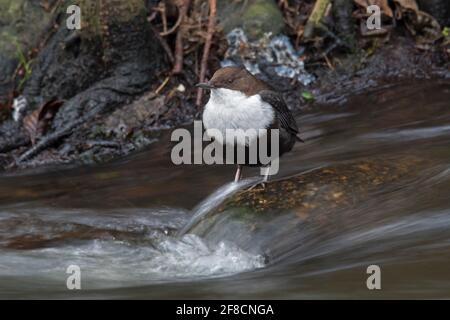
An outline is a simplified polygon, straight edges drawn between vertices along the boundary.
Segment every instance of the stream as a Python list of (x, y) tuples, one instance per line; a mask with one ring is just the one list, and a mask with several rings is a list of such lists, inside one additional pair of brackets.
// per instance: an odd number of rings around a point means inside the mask
[[(259, 172), (257, 168), (244, 168), (244, 183), (232, 184), (235, 166), (173, 165), (170, 159), (170, 131), (160, 133), (158, 141), (146, 150), (106, 164), (29, 169), (17, 172), (0, 172), (0, 298), (133, 298), (246, 299), (399, 298), (450, 298), (450, 82), (426, 81), (384, 85), (368, 93), (347, 97), (332, 106), (314, 105), (311, 110), (295, 116), (305, 143), (297, 143), (292, 152), (283, 156), (277, 179), (357, 159), (401, 158), (415, 155), (426, 159), (426, 165), (390, 186), (371, 193), (368, 200), (345, 209), (337, 223), (335, 219), (312, 225), (301, 221), (291, 212), (264, 218), (257, 230), (252, 230), (229, 214), (222, 215), (211, 228), (196, 233), (197, 219), (217, 207), (223, 200), (252, 182)], [(381, 268), (381, 290), (367, 290), (367, 266), (374, 264)], [(82, 290), (67, 290), (66, 283), (69, 265), (80, 266)]]

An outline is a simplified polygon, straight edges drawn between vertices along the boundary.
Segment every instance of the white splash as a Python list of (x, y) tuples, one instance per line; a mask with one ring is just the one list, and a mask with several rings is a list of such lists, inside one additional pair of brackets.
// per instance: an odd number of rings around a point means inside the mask
[[(45, 246), (28, 250), (17, 250), (0, 247), (0, 282), (9, 279), (19, 279), (24, 286), (36, 284), (60, 288), (64, 288), (68, 275), (66, 271), (68, 266), (73, 265), (79, 266), (81, 273), (81, 284), (83, 289), (114, 288), (166, 282), (186, 281), (198, 279), (222, 277), (263, 267), (264, 259), (257, 249), (245, 250), (236, 243), (222, 239), (208, 240), (192, 234), (176, 237), (172, 236), (170, 231), (179, 228), (187, 222), (187, 212), (182, 209), (167, 208), (115, 210), (100, 215), (90, 210), (56, 210), (40, 208), (36, 209), (0, 212), (0, 234), (5, 233), (10, 224), (18, 219), (23, 219), (23, 223), (9, 231), (12, 238), (19, 238), (28, 235), (41, 238), (58, 239), (59, 234), (80, 226), (88, 232), (92, 230), (102, 230), (110, 235), (83, 240), (82, 236), (50, 243), (51, 247)], [(114, 236), (114, 232), (122, 233), (122, 236)]]
[(65, 272), (69, 265), (80, 266), (82, 286), (87, 289), (92, 289), (147, 284), (204, 278), (222, 277), (263, 267), (265, 262), (263, 256), (246, 252), (230, 242), (209, 243), (194, 235), (186, 235), (179, 239), (168, 237), (152, 245), (141, 245), (137, 246), (119, 241), (104, 241), (97, 240), (76, 246), (66, 246), (24, 251), (9, 251), (1, 253), (0, 262), (0, 277), (20, 277), (24, 279), (39, 279), (64, 284), (67, 276)]
[(218, 189), (204, 200), (197, 206), (192, 210), (193, 214), (192, 218), (189, 221), (178, 233), (178, 237), (184, 235), (188, 232), (211, 212), (226, 199), (238, 191), (247, 186), (249, 186), (261, 180), (260, 176), (254, 178), (241, 180), (238, 183), (234, 182), (229, 183)]

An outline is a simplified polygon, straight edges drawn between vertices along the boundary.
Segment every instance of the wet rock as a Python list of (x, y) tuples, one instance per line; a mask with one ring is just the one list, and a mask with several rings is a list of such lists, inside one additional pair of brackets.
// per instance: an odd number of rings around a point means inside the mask
[(266, 188), (258, 188), (242, 192), (229, 201), (223, 208), (232, 207), (248, 207), (257, 212), (295, 210), (300, 216), (304, 214), (313, 214), (315, 210), (328, 211), (341, 206), (349, 206), (366, 198), (369, 192), (393, 182), (408, 174), (410, 170), (418, 165), (419, 160), (411, 158), (412, 159), (385, 161), (387, 160), (378, 160), (362, 161), (338, 166), (319, 169), (304, 175), (299, 175), (286, 179), (269, 183)]
[(0, 154), (8, 152), (21, 146), (27, 145), (29, 143), (29, 139), (24, 131), (21, 127), (20, 124), (12, 120), (8, 120), (3, 123), (1, 127), (0, 144)]
[[(414, 40), (403, 37), (397, 34), (393, 34), (391, 38), (390, 42), (377, 49), (373, 55), (369, 56), (365, 54), (357, 54), (349, 55), (342, 59), (340, 63), (335, 70), (317, 70), (316, 73), (318, 80), (313, 85), (312, 91), (318, 103), (325, 103), (335, 105), (340, 105), (344, 104), (349, 96), (350, 91), (352, 94), (364, 92), (386, 83), (393, 83), (413, 79), (450, 78), (449, 60), (437, 52), (426, 52), (417, 50)], [(292, 103), (295, 104), (296, 99), (291, 99)]]
[(352, 207), (369, 199), (371, 193), (381, 189), (386, 190), (390, 187), (395, 187), (395, 182), (408, 177), (411, 173), (418, 169), (424, 164), (424, 160), (411, 156), (400, 159), (386, 159), (362, 160), (331, 167), (325, 167), (307, 173), (276, 181), (269, 182), (265, 188), (258, 186), (252, 189), (244, 190), (236, 194), (219, 206), (210, 216), (195, 227), (193, 231), (198, 234), (210, 229), (223, 215), (230, 214), (236, 219), (247, 221), (253, 225), (257, 225), (259, 220), (271, 215), (281, 215), (285, 213), (294, 213), (300, 220), (319, 221), (326, 218), (330, 214), (340, 212), (346, 208)]
[[(38, 102), (45, 101), (54, 97), (62, 99), (69, 99), (103, 80), (107, 81), (103, 87), (107, 88), (108, 82), (117, 81), (122, 81), (118, 86), (126, 85), (119, 77), (130, 77), (132, 82), (141, 82), (139, 71), (148, 71), (150, 75), (161, 62), (159, 51), (158, 41), (152, 41), (152, 33), (146, 20), (146, 12), (143, 2), (136, 0), (132, 1), (116, 0), (110, 2), (106, 5), (98, 6), (94, 0), (84, 0), (79, 2), (83, 13), (83, 20), (82, 29), (71, 31), (66, 28), (63, 19), (58, 22), (62, 25), (51, 39), (39, 56), (31, 78), (24, 90), (24, 94), (28, 97), (33, 98)], [(133, 88), (125, 89), (123, 93), (127, 94)]]
[(51, 221), (44, 221), (34, 217), (29, 217), (24, 226), (24, 221), (16, 218), (5, 219), (0, 228), (0, 247), (17, 250), (28, 250), (49, 247), (57, 247), (66, 244), (71, 241), (82, 241), (99, 239), (108, 240), (136, 241), (145, 234), (146, 229), (138, 230), (120, 230), (94, 227), (77, 223), (63, 223)]
[(105, 125), (103, 129), (104, 134), (108, 136), (114, 135), (115, 137), (119, 137), (120, 139), (124, 139), (137, 129), (139, 129), (145, 126), (152, 126), (159, 118), (163, 114), (167, 111), (167, 106), (165, 103), (165, 96), (157, 96), (153, 93), (148, 93), (131, 104), (123, 107), (117, 110), (105, 119)]
[(98, 163), (111, 160), (115, 157), (126, 155), (133, 151), (141, 149), (156, 141), (158, 133), (152, 130), (152, 128), (158, 127), (160, 117), (167, 112), (168, 107), (165, 101), (165, 96), (159, 96), (150, 92), (133, 102), (118, 108), (113, 112), (86, 126), (81, 126), (79, 130), (70, 136), (66, 141), (59, 149), (59, 153), (61, 157), (73, 161), (84, 163)]
[(266, 33), (270, 32), (274, 35), (280, 34), (284, 27), (283, 17), (275, 1), (269, 0), (259, 0), (237, 1), (220, 0), (218, 3), (218, 12), (220, 22), (226, 34), (227, 33), (236, 28), (242, 28), (249, 38), (251, 40), (255, 40), (261, 37)]

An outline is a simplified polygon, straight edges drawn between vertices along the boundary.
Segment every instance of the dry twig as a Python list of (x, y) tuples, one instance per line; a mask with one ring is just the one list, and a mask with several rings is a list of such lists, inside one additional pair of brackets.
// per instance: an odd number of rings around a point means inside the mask
[(187, 27), (184, 23), (190, 4), (191, 0), (184, 0), (180, 8), (179, 13), (179, 19), (181, 25), (178, 29), (175, 46), (175, 62), (174, 67), (172, 71), (173, 74), (179, 74), (183, 71), (184, 51), (184, 34), (187, 28)]
[[(208, 58), (215, 29), (216, 7), (216, 0), (208, 0), (209, 8), (209, 16), (207, 32), (201, 64), (200, 75), (200, 82), (204, 82), (206, 74)], [(197, 98), (196, 103), (198, 107), (201, 103), (203, 91), (200, 87), (197, 92)]]
[(165, 52), (170, 62), (171, 63), (173, 64), (175, 60), (171, 50), (169, 46), (165, 40), (160, 34), (154, 27), (150, 25), (150, 29), (151, 29), (155, 37), (157, 38)]
[(166, 86), (170, 79), (170, 77), (166, 77), (166, 78), (160, 86), (155, 90), (155, 94), (158, 95), (159, 95), (159, 94), (164, 88)]

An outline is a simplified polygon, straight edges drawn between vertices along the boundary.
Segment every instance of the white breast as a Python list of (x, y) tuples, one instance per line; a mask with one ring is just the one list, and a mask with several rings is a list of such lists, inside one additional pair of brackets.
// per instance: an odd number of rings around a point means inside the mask
[(240, 130), (256, 129), (254, 136), (249, 136), (250, 141), (256, 139), (261, 133), (256, 131), (259, 129), (267, 129), (273, 121), (275, 116), (273, 108), (267, 103), (263, 101), (259, 95), (248, 96), (238, 91), (220, 88), (211, 90), (211, 95), (209, 100), (205, 107), (203, 114), (203, 123), (206, 129), (215, 129), (221, 132), (224, 138), (226, 134), (226, 129), (242, 129)]

